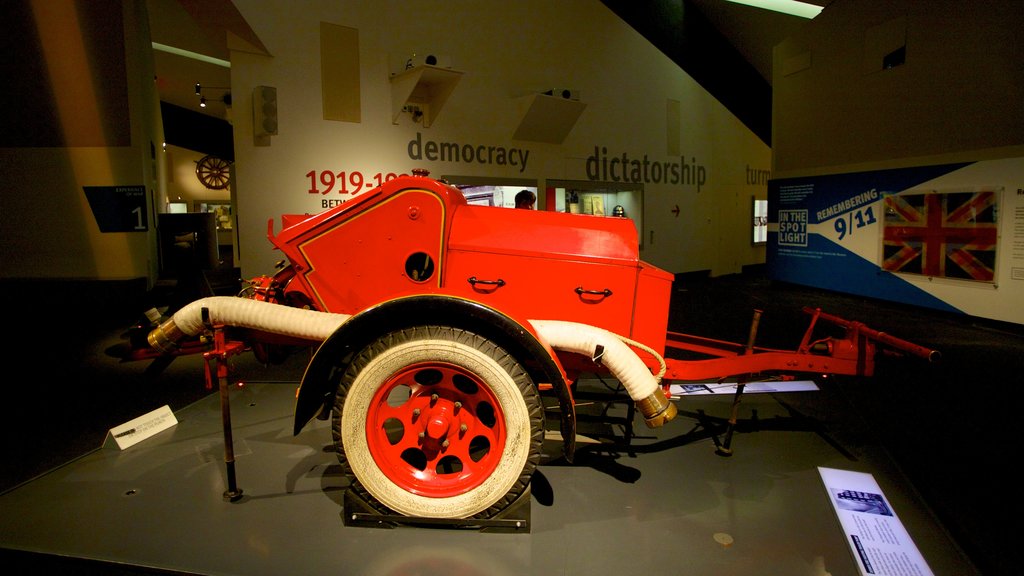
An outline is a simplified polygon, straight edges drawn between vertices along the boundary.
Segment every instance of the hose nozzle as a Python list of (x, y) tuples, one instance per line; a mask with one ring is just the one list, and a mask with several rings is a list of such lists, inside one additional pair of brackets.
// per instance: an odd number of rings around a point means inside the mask
[(185, 334), (176, 324), (172, 318), (152, 330), (147, 337), (148, 344), (154, 349), (162, 353), (166, 353), (175, 349), (177, 343)]
[(656, 388), (651, 395), (641, 400), (638, 400), (634, 403), (644, 417), (646, 425), (650, 428), (657, 428), (672, 420), (677, 414), (677, 408), (666, 396), (662, 388)]

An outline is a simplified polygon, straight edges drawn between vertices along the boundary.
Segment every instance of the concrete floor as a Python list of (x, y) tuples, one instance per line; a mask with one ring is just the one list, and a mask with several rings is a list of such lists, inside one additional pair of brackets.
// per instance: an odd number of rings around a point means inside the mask
[[(746, 415), (756, 410), (762, 429), (735, 435), (732, 457), (718, 456), (695, 418), (685, 414), (657, 432), (641, 427), (631, 448), (585, 449), (571, 466), (560, 458), (560, 442), (546, 445), (547, 457), (533, 481), (528, 533), (508, 534), (417, 527), (375, 528), (345, 526), (344, 482), (330, 444), (328, 423), (320, 422), (293, 438), (291, 430), (292, 383), (252, 383), (233, 389), (231, 403), (238, 487), (244, 495), (234, 504), (221, 497), (226, 485), (219, 397), (213, 394), (180, 411), (174, 428), (122, 451), (112, 443), (0, 497), (0, 541), (6, 548), (101, 562), (112, 568), (119, 565), (198, 574), (268, 575), (330, 573), (379, 575), (384, 574), (578, 575), (609, 574), (857, 575), (857, 569), (817, 472), (819, 466), (872, 473), (936, 574), (971, 574), (973, 569), (885, 455), (869, 444), (854, 444), (814, 429), (814, 420), (797, 418), (771, 395), (748, 395), (742, 405)], [(680, 398), (680, 408), (727, 416), (730, 397)], [(793, 400), (829, 411), (829, 392), (797, 392)], [(727, 547), (715, 539), (723, 533), (733, 539)]]
[[(71, 332), (66, 348), (36, 346), (50, 326), (38, 327), (15, 351), (39, 368), (4, 408), (4, 449), (12, 456), (5, 467), (0, 502), (0, 559), (5, 565), (101, 574), (303, 574), (330, 571), (347, 574), (734, 574), (857, 575), (857, 568), (818, 475), (818, 466), (872, 473), (935, 575), (1016, 574), (1020, 556), (1003, 526), (1015, 518), (1000, 496), (1011, 476), (1004, 462), (1018, 436), (1007, 379), (1020, 379), (1024, 338), (1016, 327), (954, 317), (768, 282), (757, 276), (678, 282), (669, 325), (672, 329), (742, 342), (752, 307), (763, 309), (763, 346), (792, 338), (794, 305), (812, 305), (943, 351), (939, 367), (907, 358), (881, 360), (875, 378), (823, 380), (817, 392), (745, 395), (732, 457), (719, 457), (696, 414), (727, 417), (731, 397), (685, 397), (677, 400), (681, 416), (655, 432), (638, 423), (631, 446), (584, 447), (571, 465), (561, 458), (558, 442), (549, 442), (532, 486), (528, 533), (508, 534), (421, 527), (371, 528), (344, 525), (344, 487), (326, 423), (316, 422), (296, 437), (291, 436), (291, 402), (306, 359), (298, 356), (280, 366), (262, 367), (247, 355), (238, 359), (233, 373), (247, 385), (233, 389), (231, 402), (240, 502), (227, 503), (219, 397), (202, 386), (202, 360), (188, 356), (161, 367), (115, 361), (103, 352), (118, 341), (119, 331), (100, 323)], [(167, 404), (179, 420), (173, 428), (123, 451), (103, 441), (108, 429)], [(727, 547), (715, 538), (725, 534), (733, 540)]]

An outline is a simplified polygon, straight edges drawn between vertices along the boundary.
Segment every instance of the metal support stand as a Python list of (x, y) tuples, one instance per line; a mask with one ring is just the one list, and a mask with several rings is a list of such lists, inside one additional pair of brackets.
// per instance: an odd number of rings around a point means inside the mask
[(731, 410), (723, 440), (720, 445), (716, 440), (716, 454), (723, 456), (732, 456), (731, 441), (737, 423), (739, 406), (744, 389), (745, 384), (741, 382), (737, 386), (732, 405)]
[(225, 501), (235, 502), (241, 499), (243, 491), (237, 486), (230, 408), (229, 368), (228, 359), (230, 355), (241, 353), (245, 349), (240, 342), (227, 342), (222, 325), (215, 326), (210, 323), (208, 309), (202, 308), (202, 315), (203, 323), (212, 334), (213, 349), (204, 353), (206, 387), (212, 389), (212, 379), (216, 376), (218, 383), (220, 398), (223, 429), (227, 488), (223, 494)]
[(486, 519), (471, 518), (459, 519), (414, 517), (395, 514), (386, 514), (375, 511), (366, 501), (349, 489), (345, 492), (342, 516), (345, 526), (385, 528), (395, 528), (403, 526), (424, 527), (436, 527), (456, 529), (470, 529), (482, 532), (523, 533), (530, 533), (530, 515), (531, 491), (529, 487), (510, 505), (494, 517)]
[[(715, 437), (716, 450), (716, 454), (727, 457), (732, 455), (732, 450), (731, 446), (732, 438), (737, 422), (739, 405), (744, 391), (745, 383), (750, 380), (742, 378), (738, 380), (737, 387), (734, 397), (729, 418), (723, 440), (720, 445)], [(763, 311), (755, 309), (748, 336), (745, 354), (752, 354), (762, 312)]]
[[(755, 431), (761, 429), (761, 422), (756, 409), (752, 410), (751, 418), (741, 422), (737, 414), (738, 410), (734, 408), (730, 418), (724, 419), (707, 415), (705, 411), (700, 409), (692, 413), (682, 413), (696, 419), (698, 423), (695, 429), (703, 429), (706, 437), (710, 438), (714, 444), (716, 454), (727, 457), (732, 455), (731, 442), (734, 431)], [(725, 439), (719, 439), (720, 434)]]

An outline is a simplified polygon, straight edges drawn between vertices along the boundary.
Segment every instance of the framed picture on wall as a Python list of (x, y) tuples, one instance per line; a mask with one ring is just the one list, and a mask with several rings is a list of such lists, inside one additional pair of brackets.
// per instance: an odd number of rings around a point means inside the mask
[(928, 191), (911, 191), (884, 197), (883, 244), (881, 269), (888, 272), (913, 274), (934, 277), (994, 283), (998, 243), (997, 215), (998, 211), (998, 196), (995, 190), (974, 190)]
[(759, 199), (755, 197), (752, 201), (752, 243), (755, 245), (765, 244), (767, 242), (768, 224), (768, 201), (763, 199)]
[(232, 206), (230, 202), (226, 201), (205, 201), (201, 200), (195, 202), (195, 211), (201, 213), (213, 213), (215, 217), (215, 221), (217, 230), (233, 230)]

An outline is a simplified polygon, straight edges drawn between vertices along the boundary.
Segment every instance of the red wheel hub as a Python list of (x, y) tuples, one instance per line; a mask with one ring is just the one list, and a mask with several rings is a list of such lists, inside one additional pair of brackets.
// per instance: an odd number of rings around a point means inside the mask
[(491, 390), (479, 377), (455, 365), (437, 362), (412, 365), (392, 375), (375, 393), (368, 411), (365, 427), (369, 449), (378, 467), (395, 484), (408, 492), (431, 497), (449, 497), (464, 493), (478, 486), (492, 474), (500, 461), (506, 440), (506, 430), (501, 406)]

